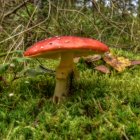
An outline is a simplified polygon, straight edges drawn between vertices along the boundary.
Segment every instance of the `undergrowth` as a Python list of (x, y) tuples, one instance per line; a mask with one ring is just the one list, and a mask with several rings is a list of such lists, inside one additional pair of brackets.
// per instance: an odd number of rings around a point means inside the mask
[[(52, 103), (52, 96), (54, 91), (55, 81), (55, 77), (45, 74), (40, 75), (33, 77), (25, 77), (17, 79), (10, 83), (10, 85), (5, 85), (1, 86), (0, 93), (0, 138), (6, 140), (20, 140), (29, 139), (40, 140), (44, 139), (51, 140), (79, 140), (77, 139), (86, 140), (106, 140), (110, 139), (112, 140), (125, 139), (140, 140), (140, 97), (140, 67), (138, 66), (132, 67), (128, 69), (121, 73), (117, 73), (114, 69), (109, 75), (105, 75), (92, 69), (87, 68), (84, 64), (77, 64), (80, 72), (80, 80), (75, 82), (73, 86), (72, 92), (63, 102), (58, 105)], [(132, 59), (140, 59), (140, 56), (127, 52), (120, 50), (114, 50), (115, 54), (122, 56)], [(43, 64), (52, 69), (58, 64), (58, 62), (52, 61), (43, 62)], [(30, 67), (31, 66), (34, 68), (35, 65), (31, 63)], [(6, 78), (10, 79), (10, 75)]]

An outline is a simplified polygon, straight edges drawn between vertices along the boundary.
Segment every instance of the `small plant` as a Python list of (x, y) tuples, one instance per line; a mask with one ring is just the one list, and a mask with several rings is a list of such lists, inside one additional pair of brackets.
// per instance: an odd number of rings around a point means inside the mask
[[(42, 62), (38, 61), (39, 64), (35, 67), (33, 68), (29, 65), (35, 62), (31, 59), (26, 57), (23, 57), (21, 53), (18, 56), (14, 57), (12, 57), (10, 61), (6, 63), (0, 64), (0, 81), (6, 85), (10, 85), (8, 84), (18, 79), (25, 77), (35, 77), (39, 75), (42, 75), (46, 73), (52, 76), (54, 75), (54, 71), (44, 67), (41, 63)], [(8, 76), (9, 75), (11, 76)]]

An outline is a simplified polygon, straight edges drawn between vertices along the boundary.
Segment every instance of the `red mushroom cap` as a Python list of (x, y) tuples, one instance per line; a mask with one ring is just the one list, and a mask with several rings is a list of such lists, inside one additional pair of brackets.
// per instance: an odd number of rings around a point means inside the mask
[(104, 44), (99, 41), (89, 38), (78, 37), (72, 36), (62, 36), (60, 37), (54, 37), (40, 41), (36, 43), (25, 51), (24, 54), (24, 56), (33, 57), (42, 57), (55, 58), (59, 57), (61, 52), (66, 52), (64, 51), (72, 52), (74, 52), (73, 53), (75, 57), (80, 56), (84, 56), (95, 53), (103, 53), (109, 51), (109, 48)]

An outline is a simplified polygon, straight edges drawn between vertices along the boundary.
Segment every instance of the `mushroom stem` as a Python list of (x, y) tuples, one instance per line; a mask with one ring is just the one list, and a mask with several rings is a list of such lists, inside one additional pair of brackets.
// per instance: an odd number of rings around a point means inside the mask
[(57, 103), (58, 102), (60, 101), (64, 94), (65, 97), (68, 94), (70, 85), (69, 86), (70, 82), (70, 78), (69, 78), (71, 73), (73, 72), (75, 77), (76, 76), (78, 75), (78, 74), (75, 68), (75, 65), (73, 59), (73, 53), (68, 52), (70, 53), (68, 53), (64, 52), (66, 53), (61, 53), (61, 60), (59, 65), (57, 69), (56, 70), (56, 85), (53, 98), (53, 102)]

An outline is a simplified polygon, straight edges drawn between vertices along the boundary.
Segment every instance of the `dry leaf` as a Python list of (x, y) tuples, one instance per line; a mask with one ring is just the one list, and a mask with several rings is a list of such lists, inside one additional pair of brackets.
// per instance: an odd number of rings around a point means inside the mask
[(138, 65), (140, 65), (140, 60), (132, 60), (131, 62), (131, 66)]
[[(83, 57), (84, 60), (88, 63), (97, 61), (101, 59), (102, 58), (101, 55), (91, 55), (87, 57)], [(75, 59), (74, 57), (74, 62), (77, 63), (78, 63), (81, 57), (76, 57)]]
[(108, 74), (110, 73), (110, 71), (107, 67), (103, 65), (98, 65), (100, 66), (95, 66), (97, 67), (93, 68), (103, 73)]
[(96, 66), (98, 64), (96, 63), (97, 61), (100, 62), (99, 60), (103, 57), (100, 55), (91, 55), (93, 56), (84, 57), (85, 62), (88, 66), (92, 67), (90, 66)]
[(91, 55), (93, 56), (84, 57), (84, 60), (88, 62), (92, 62), (97, 61), (101, 59), (101, 55)]
[(103, 60), (108, 64), (118, 71), (121, 72), (124, 70), (125, 70), (125, 68), (131, 65), (131, 61), (130, 60), (123, 57), (118, 57), (114, 56), (110, 53), (108, 53), (104, 56)]

